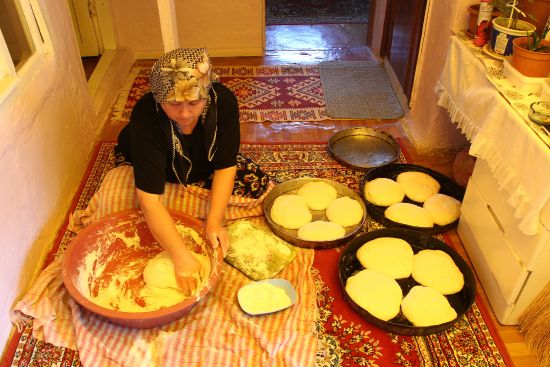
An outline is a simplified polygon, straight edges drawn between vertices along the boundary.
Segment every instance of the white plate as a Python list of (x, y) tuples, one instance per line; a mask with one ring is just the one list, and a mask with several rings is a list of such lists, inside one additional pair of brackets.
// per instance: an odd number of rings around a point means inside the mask
[[(295, 304), (297, 297), (296, 291), (289, 281), (285, 279), (276, 278), (274, 279), (270, 279), (252, 282), (240, 288), (237, 295), (238, 300), (239, 304), (243, 311), (250, 315), (260, 315), (272, 313), (285, 309)], [(268, 283), (281, 289), (285, 292), (290, 299), (290, 304), (286, 306), (282, 307), (278, 307), (267, 310), (260, 312), (255, 312), (243, 297), (243, 289), (244, 289), (258, 283), (264, 283)]]

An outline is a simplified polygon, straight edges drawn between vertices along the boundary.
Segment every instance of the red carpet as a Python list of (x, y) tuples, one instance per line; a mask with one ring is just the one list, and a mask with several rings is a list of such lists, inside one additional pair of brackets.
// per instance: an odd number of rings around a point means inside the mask
[[(401, 336), (385, 332), (366, 322), (344, 301), (337, 275), (337, 264), (341, 248), (316, 251), (314, 269), (317, 284), (319, 312), (317, 326), (319, 333), (320, 348), (318, 352), (316, 367), (363, 366), (513, 366), (482, 301), (478, 298), (470, 311), (450, 329), (442, 333), (420, 337)], [(306, 176), (333, 179), (357, 191), (362, 174), (342, 166), (331, 158), (325, 144), (242, 144), (242, 152), (260, 164), (278, 182), (289, 179)], [(16, 334), (11, 341), (1, 366), (80, 366), (77, 352), (38, 341), (30, 335), (30, 326), (21, 334)], [(98, 148), (70, 212), (76, 209), (84, 209), (106, 171), (113, 166), (112, 143), (102, 143)], [(49, 261), (64, 249), (74, 234), (66, 230), (65, 224), (53, 246)], [(367, 231), (381, 226), (370, 219), (363, 230)], [(449, 244), (448, 237), (441, 237)], [(400, 159), (405, 162), (405, 155)]]
[[(298, 121), (317, 121), (329, 119), (325, 106), (325, 101), (318, 66), (228, 66), (226, 67), (214, 67), (214, 71), (218, 74), (222, 83), (233, 91), (238, 99), (240, 114), (241, 123), (270, 121), (275, 122)], [(111, 118), (111, 123), (128, 122), (132, 109), (139, 98), (149, 90), (149, 75), (152, 63), (141, 62), (133, 67), (115, 105)]]

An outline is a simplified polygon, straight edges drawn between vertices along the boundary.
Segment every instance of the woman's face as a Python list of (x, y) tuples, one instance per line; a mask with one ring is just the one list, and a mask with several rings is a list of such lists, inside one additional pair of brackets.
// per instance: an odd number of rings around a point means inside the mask
[(169, 118), (177, 123), (184, 133), (191, 133), (205, 107), (207, 100), (202, 98), (201, 100), (191, 101), (160, 103), (161, 107)]

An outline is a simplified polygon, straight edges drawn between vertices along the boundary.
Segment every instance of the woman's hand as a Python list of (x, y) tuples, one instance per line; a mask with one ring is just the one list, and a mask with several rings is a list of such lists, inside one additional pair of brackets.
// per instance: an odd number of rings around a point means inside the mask
[(172, 255), (172, 260), (174, 264), (174, 269), (176, 280), (183, 293), (188, 296), (193, 295), (200, 284), (204, 276), (204, 269), (200, 263), (187, 248), (181, 250), (176, 254)]
[(228, 249), (230, 245), (229, 238), (225, 229), (221, 224), (215, 223), (214, 224), (207, 222), (205, 229), (205, 238), (209, 241), (213, 248), (220, 246), (224, 257), (227, 253)]

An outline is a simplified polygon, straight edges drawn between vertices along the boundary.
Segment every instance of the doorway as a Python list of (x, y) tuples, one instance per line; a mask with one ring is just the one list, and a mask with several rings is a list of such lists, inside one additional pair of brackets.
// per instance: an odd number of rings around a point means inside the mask
[(370, 0), (266, 0), (266, 57), (277, 55), (281, 63), (316, 63), (326, 60), (359, 60), (372, 59), (372, 55), (367, 45), (368, 20), (370, 4)]
[(112, 21), (108, 1), (80, 0), (67, 0), (80, 53), (85, 74), (88, 82), (99, 64), (100, 65), (102, 57), (107, 50), (116, 50), (114, 39)]

